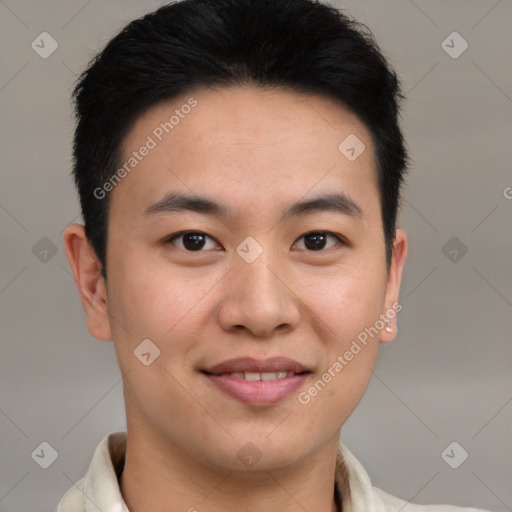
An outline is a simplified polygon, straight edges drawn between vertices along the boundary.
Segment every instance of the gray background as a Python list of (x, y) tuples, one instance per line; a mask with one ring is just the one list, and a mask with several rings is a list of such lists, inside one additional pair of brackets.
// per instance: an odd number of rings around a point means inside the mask
[[(510, 159), (512, 124), (512, 2), (508, 0), (390, 0), (336, 2), (371, 27), (382, 49), (400, 74), (408, 97), (402, 123), (413, 161), (400, 219), (410, 238), (410, 250), (403, 280), (398, 338), (390, 345), (382, 346), (378, 362), (365, 397), (344, 427), (341, 438), (367, 469), (375, 485), (412, 502), (469, 505), (497, 511), (512, 510), (512, 344), (512, 220), (512, 170)], [(0, 280), (1, 325), (0, 450), (0, 512), (54, 510), (62, 494), (85, 473), (96, 445), (107, 432), (125, 428), (121, 378), (112, 344), (93, 339), (86, 329), (84, 315), (63, 249), (62, 232), (69, 223), (81, 221), (70, 169), (73, 120), (69, 97), (76, 75), (115, 32), (132, 19), (164, 3), (159, 1), (99, 0), (0, 1), (1, 74), (0, 85), (2, 160), (1, 164), (0, 213), (2, 260)], [(60, 46), (51, 56), (43, 60), (30, 46), (43, 30), (49, 32)], [(42, 469), (30, 455), (44, 440), (54, 447), (59, 457), (48, 469)], [(441, 43), (455, 30), (470, 46), (457, 59), (447, 54)], [(460, 444), (450, 454), (455, 462), (464, 448), (470, 456), (458, 469), (452, 469), (440, 455), (453, 440)], [(461, 39), (447, 39), (452, 52), (460, 50)]]

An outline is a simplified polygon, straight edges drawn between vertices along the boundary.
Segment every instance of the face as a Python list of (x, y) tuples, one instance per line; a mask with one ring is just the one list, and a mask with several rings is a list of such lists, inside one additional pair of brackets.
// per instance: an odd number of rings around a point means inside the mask
[[(283, 90), (266, 91), (252, 87), (200, 90), (149, 109), (135, 124), (123, 144), (125, 172), (110, 190), (106, 290), (101, 276), (89, 287), (92, 294), (104, 295), (105, 308), (85, 305), (90, 333), (99, 339), (113, 339), (124, 382), (128, 424), (165, 442), (169, 448), (216, 467), (241, 470), (245, 454), (261, 456), (257, 469), (268, 470), (282, 467), (316, 452), (337, 439), (342, 425), (359, 402), (369, 382), (380, 342), (392, 341), (396, 328), (396, 303), (406, 249), (406, 234), (398, 229), (391, 268), (387, 270), (374, 151), (368, 130), (347, 108), (329, 98), (301, 95)], [(67, 235), (68, 256), (72, 262), (71, 237)]]

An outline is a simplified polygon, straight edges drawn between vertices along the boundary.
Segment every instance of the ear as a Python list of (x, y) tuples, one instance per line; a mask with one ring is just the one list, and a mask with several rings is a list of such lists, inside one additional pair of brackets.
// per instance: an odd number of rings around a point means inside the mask
[[(407, 254), (408, 242), (406, 232), (402, 229), (396, 229), (391, 262), (386, 286), (385, 303), (386, 312), (394, 312), (391, 314), (386, 315), (385, 327), (381, 330), (380, 334), (379, 341), (383, 343), (389, 343), (395, 339), (397, 332), (397, 313), (402, 309), (399, 303), (399, 293), (403, 269)], [(386, 331), (388, 324), (391, 328), (391, 332)]]
[(88, 329), (91, 335), (98, 339), (107, 341), (112, 339), (108, 310), (106, 287), (105, 281), (101, 274), (101, 264), (97, 257), (95, 252), (85, 234), (84, 226), (72, 223), (64, 232), (64, 243), (67, 256), (86, 316)]

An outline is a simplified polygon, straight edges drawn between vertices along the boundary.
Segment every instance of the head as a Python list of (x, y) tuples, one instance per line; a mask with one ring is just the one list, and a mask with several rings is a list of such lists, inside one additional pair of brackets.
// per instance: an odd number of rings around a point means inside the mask
[[(333, 8), (311, 0), (186, 0), (163, 7), (131, 23), (112, 39), (81, 76), (74, 93), (78, 121), (74, 141), (74, 173), (85, 226), (71, 225), (65, 233), (66, 249), (86, 314), (89, 331), (98, 339), (113, 340), (124, 379), (128, 423), (165, 440), (171, 449), (230, 470), (241, 468), (236, 452), (251, 441), (262, 452), (261, 469), (277, 468), (312, 453), (336, 436), (366, 390), (376, 358), (379, 342), (390, 342), (395, 337), (398, 294), (408, 244), (404, 231), (395, 227), (401, 188), (408, 160), (398, 121), (401, 96), (398, 79), (366, 27)], [(297, 391), (271, 403), (243, 402), (220, 390), (208, 374), (213, 367), (231, 358), (250, 357), (261, 360), (273, 357), (292, 357), (307, 370)], [(140, 352), (150, 355), (143, 364)]]

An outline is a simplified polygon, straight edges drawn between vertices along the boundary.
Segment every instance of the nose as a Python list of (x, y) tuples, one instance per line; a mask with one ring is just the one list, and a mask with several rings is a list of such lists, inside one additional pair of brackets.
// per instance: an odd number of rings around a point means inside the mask
[(274, 260), (270, 261), (265, 251), (251, 264), (236, 256), (233, 268), (229, 274), (218, 310), (218, 320), (224, 330), (231, 332), (246, 330), (256, 337), (267, 338), (273, 335), (274, 331), (286, 332), (296, 327), (299, 322), (300, 316), (299, 301), (297, 296), (293, 291), (293, 285)]

